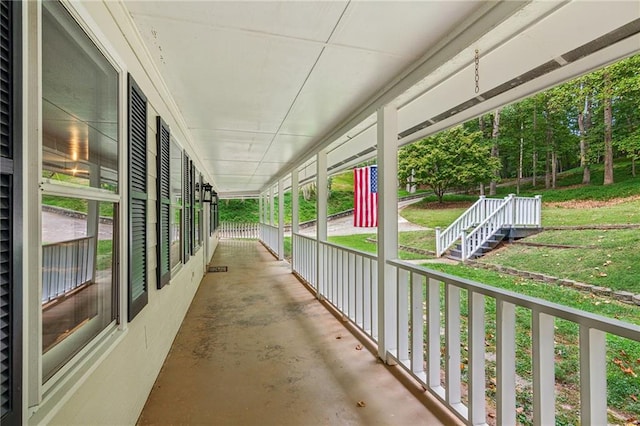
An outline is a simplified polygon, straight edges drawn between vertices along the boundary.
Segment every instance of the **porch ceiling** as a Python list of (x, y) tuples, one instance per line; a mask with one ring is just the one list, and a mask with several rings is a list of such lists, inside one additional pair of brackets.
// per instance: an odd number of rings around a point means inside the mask
[[(221, 196), (255, 194), (310, 158), (320, 147), (329, 149), (329, 167), (336, 171), (360, 161), (355, 158), (375, 145), (375, 109), (392, 100), (398, 105), (401, 142), (451, 125), (639, 50), (638, 25), (640, 10), (639, 1), (576, 2), (385, 1), (381, 2), (329, 1), (294, 2), (126, 1), (125, 5), (187, 124), (187, 131), (202, 163)], [(484, 101), (475, 94), (473, 64), (474, 49), (480, 49), (480, 94), (484, 94), (544, 64), (553, 64), (552, 70), (501, 91)], [(631, 22), (623, 37), (609, 37), (608, 47), (588, 50), (586, 57), (571, 60), (564, 55)], [(471, 107), (453, 109), (471, 100)]]

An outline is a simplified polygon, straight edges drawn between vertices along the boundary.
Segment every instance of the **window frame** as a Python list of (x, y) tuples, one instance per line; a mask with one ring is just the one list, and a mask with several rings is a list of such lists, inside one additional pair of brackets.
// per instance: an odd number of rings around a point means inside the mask
[[(95, 24), (91, 15), (80, 2), (58, 1), (71, 16), (76, 25), (83, 31), (98, 51), (116, 71), (117, 78), (118, 160), (118, 187), (116, 192), (108, 191), (97, 188), (72, 187), (53, 182), (42, 177), (42, 152), (43, 142), (42, 133), (38, 130), (41, 126), (42, 97), (23, 99), (28, 116), (25, 152), (34, 152), (32, 159), (38, 166), (25, 171), (24, 179), (28, 183), (39, 185), (41, 191), (24, 194), (34, 208), (23, 214), (27, 230), (37, 228), (37, 232), (27, 231), (29, 244), (41, 245), (40, 226), (42, 195), (55, 195), (116, 204), (118, 218), (127, 217), (128, 205), (128, 191), (123, 182), (124, 173), (127, 169), (127, 156), (122, 154), (127, 151), (127, 75), (125, 63), (109, 40)], [(60, 368), (46, 383), (41, 380), (42, 352), (40, 348), (42, 343), (42, 325), (39, 312), (41, 302), (37, 294), (28, 294), (28, 321), (38, 328), (29, 336), (25, 336), (31, 348), (24, 358), (30, 360), (25, 369), (27, 394), (24, 400), (30, 407), (57, 397), (58, 393), (65, 393), (64, 384), (67, 377), (79, 371), (88, 371), (95, 359), (87, 356), (97, 350), (103, 351), (117, 343), (108, 336), (127, 329), (126, 312), (127, 308), (126, 295), (127, 268), (117, 265), (125, 265), (128, 244), (123, 224), (116, 225), (118, 242), (114, 247), (116, 263), (113, 270), (116, 292), (116, 318)], [(42, 66), (42, 57), (36, 53), (41, 42), (43, 32), (41, 16), (42, 2), (21, 2), (27, 27), (37, 29), (27, 42), (28, 48), (24, 63), (30, 68)], [(25, 260), (27, 274), (34, 285), (42, 286), (42, 256), (29, 256)], [(43, 84), (40, 73), (32, 73), (24, 77), (32, 87), (41, 88)]]

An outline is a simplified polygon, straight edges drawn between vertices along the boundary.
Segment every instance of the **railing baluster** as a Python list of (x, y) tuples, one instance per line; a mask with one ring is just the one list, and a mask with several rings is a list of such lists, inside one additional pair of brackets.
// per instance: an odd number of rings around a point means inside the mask
[(378, 337), (378, 308), (377, 310), (378, 302), (378, 288), (377, 284), (378, 278), (377, 264), (377, 260), (371, 260), (371, 269), (370, 273), (371, 277), (370, 285), (371, 291), (371, 305), (370, 309), (371, 315), (371, 326), (372, 332), (371, 334), (375, 341)]
[(507, 426), (516, 424), (515, 354), (515, 305), (501, 300), (496, 300), (496, 357), (497, 395), (496, 399), (497, 411), (496, 416), (497, 424)]
[(355, 256), (355, 293), (354, 297), (355, 307), (355, 323), (360, 327), (364, 329), (363, 318), (363, 308), (364, 304), (363, 289), (363, 258), (360, 256)]
[(606, 337), (604, 332), (589, 327), (585, 325), (580, 325), (580, 336), (579, 340), (580, 354), (580, 391), (581, 423), (585, 425), (602, 425), (607, 424), (607, 393), (606, 362)]
[(372, 282), (371, 275), (371, 260), (366, 257), (363, 261), (363, 328), (368, 334), (374, 335), (371, 326), (371, 307), (372, 303), (371, 282)]
[(532, 312), (532, 346), (533, 368), (533, 422), (535, 426), (550, 425), (555, 424), (555, 384), (554, 369), (555, 365), (554, 360), (554, 317), (540, 312), (535, 309)]
[(423, 318), (423, 302), (424, 280), (422, 276), (412, 272), (410, 281), (411, 307), (411, 321), (410, 325), (411, 329), (411, 360), (410, 367), (412, 372), (422, 381), (426, 381), (424, 366), (424, 331), (425, 322)]
[(440, 365), (441, 361), (440, 341), (441, 329), (440, 306), (440, 282), (429, 277), (428, 282), (427, 317), (427, 342), (428, 346), (427, 353), (427, 370), (428, 386), (433, 389), (438, 389), (439, 394), (444, 397), (441, 387), (441, 369)]
[(446, 384), (446, 400), (451, 406), (456, 407), (461, 404), (461, 368), (460, 345), (461, 341), (460, 334), (460, 288), (447, 283), (445, 285), (445, 315), (446, 319), (445, 326), (445, 348), (446, 358), (445, 362)]
[(469, 418), (471, 425), (486, 424), (485, 391), (485, 299), (484, 295), (472, 291), (468, 291), (468, 352), (469, 382), (468, 386)]
[(409, 346), (408, 337), (409, 333), (408, 329), (409, 323), (408, 291), (409, 287), (409, 275), (407, 271), (400, 268), (396, 268), (397, 274), (396, 311), (397, 309), (397, 333), (396, 337), (397, 357), (398, 361), (406, 365), (408, 364), (409, 358)]
[(348, 253), (348, 284), (349, 292), (348, 297), (349, 305), (349, 318), (355, 322), (356, 320), (356, 259), (358, 256), (352, 253)]

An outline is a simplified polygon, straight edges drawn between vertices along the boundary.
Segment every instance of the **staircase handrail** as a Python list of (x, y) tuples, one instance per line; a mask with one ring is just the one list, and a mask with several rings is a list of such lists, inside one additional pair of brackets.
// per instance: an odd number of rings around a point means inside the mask
[(461, 235), (462, 246), (461, 255), (461, 260), (467, 260), (483, 245), (502, 228), (513, 225), (514, 209), (513, 211), (515, 196), (511, 193), (498, 208), (489, 215), (486, 219), (476, 226), (474, 230), (467, 234), (463, 231)]
[(486, 199), (485, 196), (480, 196), (478, 200), (442, 232), (438, 226), (436, 229), (436, 255), (439, 257), (452, 245), (459, 239), (461, 232), (484, 220), (486, 216), (487, 203), (490, 207), (496, 201), (500, 201), (500, 205), (504, 203), (504, 200)]

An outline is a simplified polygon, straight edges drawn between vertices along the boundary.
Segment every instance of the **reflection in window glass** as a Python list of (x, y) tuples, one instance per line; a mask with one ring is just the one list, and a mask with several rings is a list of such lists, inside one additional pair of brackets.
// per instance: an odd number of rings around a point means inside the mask
[(182, 212), (183, 208), (182, 203), (182, 151), (179, 145), (172, 139), (170, 147), (170, 169), (171, 177), (170, 181), (171, 213), (171, 232), (170, 255), (171, 268), (173, 268), (181, 263), (182, 259)]
[[(116, 319), (116, 280), (114, 272), (115, 254), (117, 245), (113, 212), (117, 210), (117, 204), (49, 196), (50, 206), (43, 206), (42, 217), (42, 256), (43, 260), (42, 287), (43, 380), (47, 380), (65, 363), (101, 331)], [(70, 207), (79, 209), (74, 212)]]
[(118, 173), (118, 75), (116, 71), (59, 2), (43, 1), (42, 75), (43, 177), (67, 183), (106, 189), (117, 193)]

